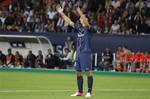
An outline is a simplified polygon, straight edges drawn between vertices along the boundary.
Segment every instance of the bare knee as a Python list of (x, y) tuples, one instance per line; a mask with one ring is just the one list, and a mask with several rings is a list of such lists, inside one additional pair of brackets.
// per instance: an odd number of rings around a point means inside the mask
[(82, 71), (78, 71), (76, 72), (77, 76), (77, 77), (82, 76)]
[(93, 74), (92, 70), (88, 70), (90, 71), (87, 71), (87, 76), (92, 76)]

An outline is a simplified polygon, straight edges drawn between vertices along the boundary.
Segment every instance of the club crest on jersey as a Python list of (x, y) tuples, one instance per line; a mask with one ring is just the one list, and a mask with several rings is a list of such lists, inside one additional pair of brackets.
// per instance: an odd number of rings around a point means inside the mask
[(85, 35), (81, 32), (79, 32), (78, 35), (78, 37), (83, 37)]

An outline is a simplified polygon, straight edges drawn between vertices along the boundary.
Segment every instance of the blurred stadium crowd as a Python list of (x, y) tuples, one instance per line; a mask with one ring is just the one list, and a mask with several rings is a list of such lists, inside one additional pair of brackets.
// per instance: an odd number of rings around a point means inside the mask
[[(78, 20), (78, 15), (76, 15), (75, 7), (80, 6), (88, 18), (91, 25), (90, 31), (93, 33), (102, 34), (119, 34), (123, 35), (128, 34), (150, 34), (150, 0), (9, 0), (12, 2), (5, 7), (0, 7), (0, 31), (11, 31), (24, 32), (22, 31), (29, 32), (75, 32), (73, 28), (69, 26), (64, 21), (57, 13), (55, 8), (57, 4), (61, 4), (64, 9), (65, 14), (69, 17), (74, 21)], [(41, 50), (35, 56), (30, 49), (27, 56), (23, 56), (17, 51), (14, 53), (12, 53), (11, 49), (8, 49), (8, 53), (6, 55), (0, 50), (0, 67), (4, 66), (5, 67), (31, 68), (59, 68), (64, 69), (71, 68), (74, 63), (76, 51), (74, 43), (70, 38), (65, 43), (62, 55), (58, 55), (52, 54), (51, 49), (47, 49), (47, 55), (43, 55)], [(135, 71), (144, 72), (150, 72), (150, 53), (146, 52), (133, 52), (125, 46), (120, 46), (116, 51), (116, 53), (112, 53), (107, 47), (102, 54), (98, 55), (97, 62), (97, 66), (92, 69), (106, 71), (112, 71), (137, 72)], [(0, 0), (0, 4), (1, 2), (4, 0)]]
[[(149, 34), (150, 32), (150, 1), (148, 0), (9, 0), (12, 2), (6, 7), (0, 7), (0, 31), (16, 31), (23, 32), (21, 31), (30, 32), (74, 32), (74, 31), (71, 26), (70, 28), (57, 13), (55, 8), (58, 3), (60, 3), (64, 9), (65, 14), (69, 16), (74, 22), (78, 19), (78, 15), (76, 15), (75, 8), (78, 6), (80, 6), (89, 19), (89, 21), (91, 24), (91, 29), (90, 27), (91, 32), (101, 34), (101, 33), (112, 34), (142, 34), (144, 33)], [(2, 3), (3, 0), (1, 0)]]

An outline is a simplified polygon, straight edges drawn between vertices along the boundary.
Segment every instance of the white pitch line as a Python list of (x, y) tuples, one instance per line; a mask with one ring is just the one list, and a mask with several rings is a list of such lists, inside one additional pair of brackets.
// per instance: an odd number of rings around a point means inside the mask
[[(23, 93), (36, 92), (71, 92), (74, 90), (67, 90), (63, 89), (65, 90), (0, 90), (0, 93)], [(147, 89), (96, 89), (92, 91), (103, 92), (145, 92), (150, 90)]]
[(24, 93), (33, 92), (71, 92), (73, 90), (0, 90), (0, 93), (13, 93), (26, 92)]
[(114, 91), (119, 92), (136, 92), (140, 91), (138, 92), (143, 91), (150, 91), (147, 89), (97, 89), (94, 91), (107, 91), (105, 92), (110, 91), (116, 92)]

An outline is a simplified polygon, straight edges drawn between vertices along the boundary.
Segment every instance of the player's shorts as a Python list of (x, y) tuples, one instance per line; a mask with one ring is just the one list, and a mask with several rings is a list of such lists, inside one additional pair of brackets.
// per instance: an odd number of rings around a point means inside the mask
[(76, 56), (76, 60), (74, 66), (77, 71), (79, 70), (84, 71), (92, 70), (92, 64), (91, 53), (81, 53), (77, 55)]

